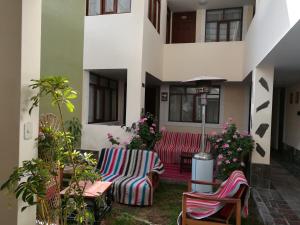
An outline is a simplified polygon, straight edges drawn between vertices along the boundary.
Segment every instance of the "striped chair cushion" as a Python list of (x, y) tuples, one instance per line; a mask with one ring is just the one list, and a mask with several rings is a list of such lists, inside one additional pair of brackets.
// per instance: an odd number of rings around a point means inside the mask
[(101, 149), (99, 160), (97, 167), (104, 181), (109, 181), (114, 183), (114, 192), (115, 200), (120, 203), (132, 205), (138, 205), (143, 206), (152, 205), (153, 192), (153, 188), (151, 183), (147, 176), (148, 172), (155, 172), (159, 174), (162, 174), (164, 170), (163, 166), (156, 152), (141, 150), (128, 150), (120, 148), (112, 148), (108, 149)]

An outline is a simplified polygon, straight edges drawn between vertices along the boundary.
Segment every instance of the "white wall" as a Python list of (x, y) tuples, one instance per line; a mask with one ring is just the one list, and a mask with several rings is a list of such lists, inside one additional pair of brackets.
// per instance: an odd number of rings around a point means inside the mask
[[(1, 161), (0, 166), (0, 179), (1, 183), (7, 179), (13, 168), (21, 164), (22, 160), (31, 159), (37, 156), (36, 145), (35, 139), (38, 134), (38, 109), (34, 110), (31, 116), (28, 115), (29, 103), (29, 97), (33, 94), (28, 86), (30, 79), (39, 79), (40, 73), (41, 17), (41, 0), (30, 0), (16, 1), (6, 0), (0, 2), (0, 34), (0, 72), (2, 75), (0, 77), (0, 121), (1, 123), (0, 136), (1, 147), (0, 152)], [(13, 196), (7, 196), (5, 192), (0, 192), (0, 210), (1, 224), (10, 225), (30, 225), (35, 224), (35, 215), (36, 209), (33, 207), (21, 213), (22, 201), (16, 202)], [(32, 137), (26, 140), (24, 138), (24, 127), (25, 123), (29, 123), (32, 128)]]
[[(299, 130), (300, 124), (300, 116), (296, 114), (300, 111), (300, 103), (296, 104), (295, 101), (296, 96), (296, 92), (300, 92), (300, 83), (297, 83), (290, 87), (286, 88), (285, 110), (285, 115), (284, 136), (284, 143), (293, 147), (299, 150), (300, 150), (300, 134)], [(290, 104), (290, 94), (293, 93), (294, 98), (293, 100), (293, 104)]]
[(243, 81), (244, 57), (244, 41), (239, 42), (222, 42), (175, 44), (168, 44), (164, 45), (163, 72), (163, 81), (182, 81), (201, 75), (222, 77), (231, 81)]
[(257, 7), (255, 15), (253, 20), (248, 31), (246, 38), (246, 51), (245, 49), (246, 56), (245, 60), (246, 62), (244, 72), (244, 76), (247, 76), (267, 55), (276, 45), (293, 26), (299, 21), (300, 17), (300, 1), (292, 0), (265, 0), (257, 2)]

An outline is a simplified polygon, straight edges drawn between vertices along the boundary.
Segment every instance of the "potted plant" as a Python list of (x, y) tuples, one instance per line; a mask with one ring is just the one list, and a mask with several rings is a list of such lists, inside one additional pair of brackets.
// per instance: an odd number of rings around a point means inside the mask
[(223, 126), (223, 130), (221, 134), (217, 134), (216, 132), (212, 132), (209, 138), (212, 150), (216, 159), (217, 167), (217, 178), (224, 180), (229, 177), (230, 174), (235, 170), (244, 170), (246, 165), (245, 164), (245, 160), (249, 155), (253, 148), (254, 143), (252, 137), (247, 133), (240, 133), (237, 129), (236, 125), (229, 120), (229, 122), (226, 122)]
[(108, 133), (108, 138), (112, 145), (122, 146), (128, 149), (133, 149), (152, 150), (157, 142), (162, 138), (162, 131), (158, 130), (156, 123), (155, 123), (153, 115), (149, 113), (145, 113), (147, 114), (141, 118), (137, 123), (135, 123), (130, 127), (126, 127), (126, 131), (132, 133), (132, 136), (130, 140), (122, 143), (120, 143), (119, 138), (115, 138), (112, 134)]
[[(31, 98), (32, 104), (29, 113), (36, 107), (38, 107), (41, 99), (45, 97), (50, 100), (50, 104), (58, 109), (59, 128), (55, 129), (47, 123), (40, 127), (40, 133), (37, 139), (39, 152), (39, 157), (35, 159), (24, 161), (20, 167), (16, 167), (6, 182), (2, 184), (1, 190), (6, 189), (15, 194), (16, 199), (22, 199), (27, 205), (21, 209), (23, 211), (28, 207), (36, 205), (38, 209), (38, 214), (37, 216), (39, 224), (59, 224), (63, 225), (67, 224), (69, 215), (74, 214), (76, 215), (75, 219), (78, 224), (89, 224), (94, 222), (93, 213), (88, 209), (83, 196), (84, 188), (80, 185), (80, 181), (89, 182), (94, 182), (100, 179), (100, 175), (94, 170), (96, 163), (91, 154), (82, 154), (74, 149), (74, 136), (66, 130), (62, 109), (64, 106), (71, 114), (74, 110), (74, 106), (72, 100), (76, 98), (77, 94), (69, 85), (69, 81), (61, 76), (53, 76), (37, 80), (32, 80), (33, 84), (29, 86), (38, 92)], [(70, 187), (64, 198), (59, 195), (60, 187), (60, 170), (66, 165), (70, 165), (73, 171), (73, 174), (70, 181)], [(55, 205), (53, 201), (51, 197), (54, 192)]]

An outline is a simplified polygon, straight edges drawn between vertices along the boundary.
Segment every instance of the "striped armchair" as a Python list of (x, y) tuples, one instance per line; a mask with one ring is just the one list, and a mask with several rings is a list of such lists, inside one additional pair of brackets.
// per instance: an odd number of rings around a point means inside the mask
[(114, 182), (114, 186), (113, 190), (115, 199), (117, 202), (130, 205), (147, 206), (152, 205), (153, 199), (153, 193), (155, 186), (154, 177), (164, 172), (163, 164), (161, 162), (156, 152), (141, 150), (128, 150), (121, 148), (109, 148), (107, 149), (102, 149), (100, 152), (99, 162), (98, 163), (97, 168), (101, 174), (104, 181)]

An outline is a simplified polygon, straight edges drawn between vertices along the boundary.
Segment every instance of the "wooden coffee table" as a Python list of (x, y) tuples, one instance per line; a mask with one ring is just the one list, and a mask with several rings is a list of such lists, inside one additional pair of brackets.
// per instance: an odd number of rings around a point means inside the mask
[[(109, 211), (111, 211), (113, 199), (112, 187), (113, 183), (111, 182), (107, 182), (97, 181), (93, 183), (89, 182), (86, 183), (81, 181), (79, 186), (84, 187), (85, 185), (85, 190), (83, 194), (85, 200), (87, 204), (88, 209), (92, 210), (94, 212), (95, 224), (99, 225), (105, 216)], [(68, 193), (69, 187), (68, 187), (59, 193), (63, 196), (67, 194), (66, 193), (70, 196), (74, 195), (74, 193)], [(75, 221), (75, 214), (71, 214), (68, 219), (68, 222), (72, 222), (71, 223)], [(102, 198), (103, 200), (102, 204), (99, 204), (99, 198)]]

